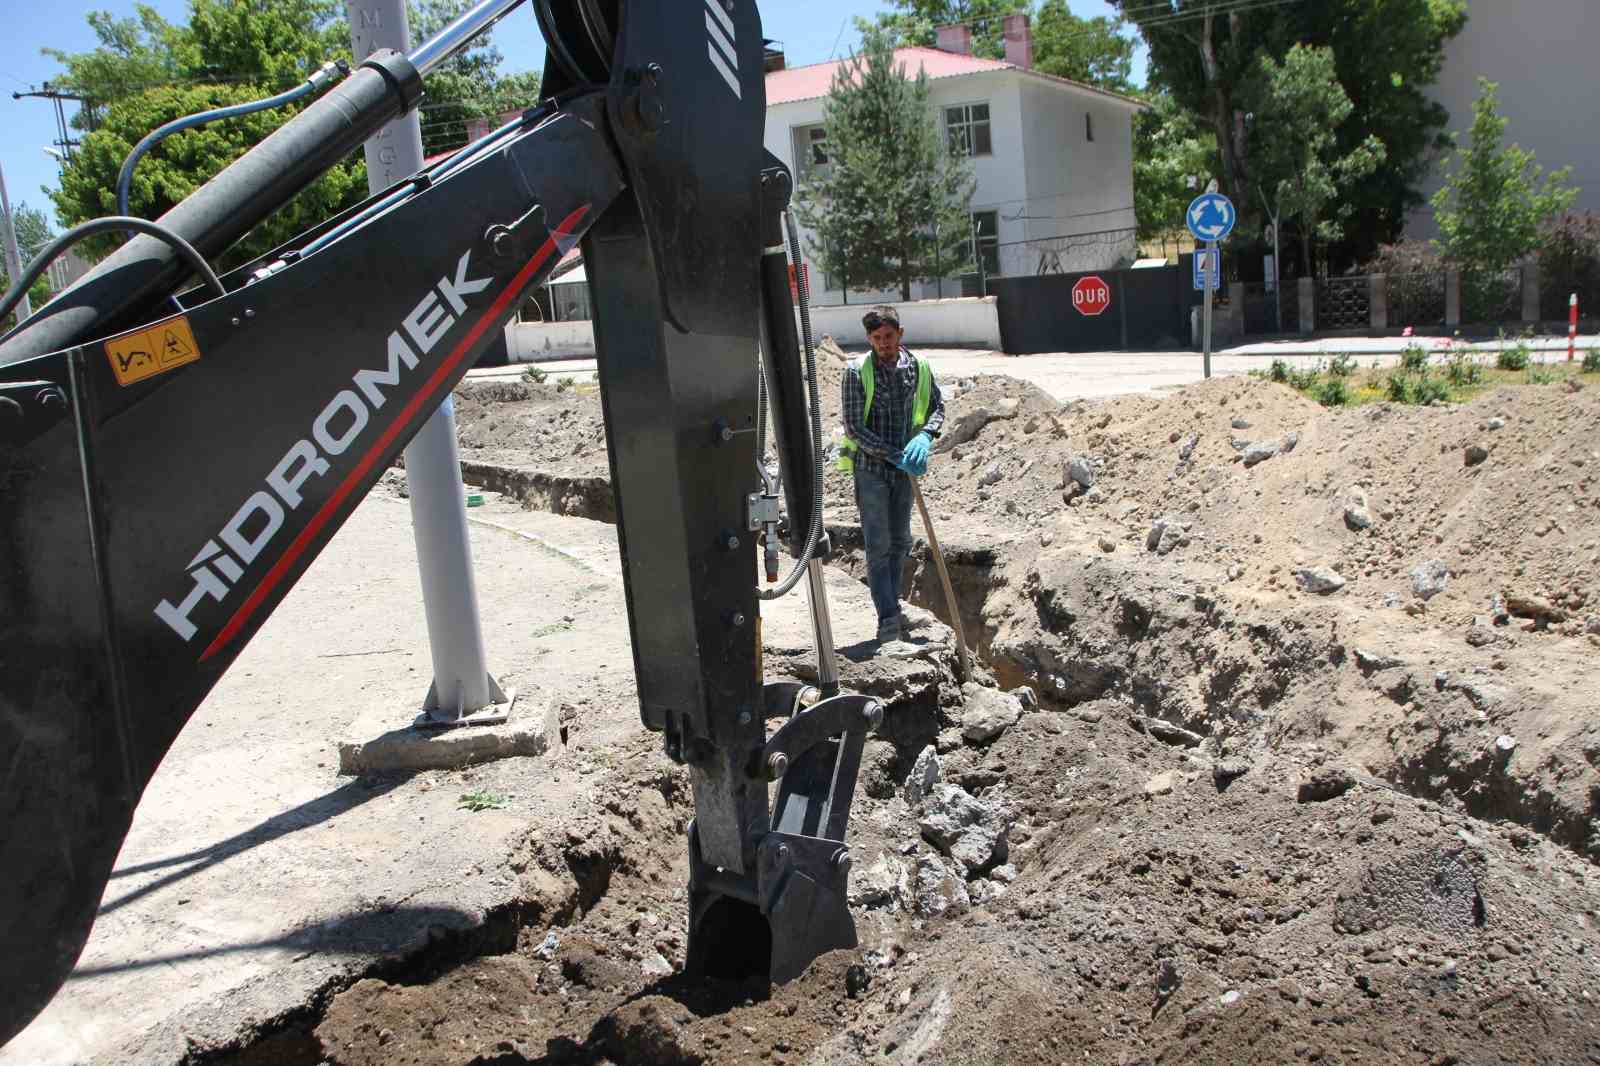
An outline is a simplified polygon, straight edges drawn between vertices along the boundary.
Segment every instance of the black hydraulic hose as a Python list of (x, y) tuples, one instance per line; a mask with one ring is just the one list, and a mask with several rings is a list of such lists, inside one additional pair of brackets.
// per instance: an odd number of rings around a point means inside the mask
[(821, 411), (815, 355), (809, 312), (809, 291), (801, 254), (798, 230), (792, 215), (785, 210), (784, 216), (787, 232), (790, 256), (794, 266), (799, 299), (802, 342), (808, 388), (813, 455), (813, 478), (814, 492), (811, 527), (795, 566), (784, 580), (771, 589), (757, 589), (758, 597), (763, 600), (772, 600), (788, 593), (804, 576), (821, 540), (824, 526), (822, 515), (824, 486)]
[(348, 66), (343, 60), (326, 63), (302, 83), (279, 94), (259, 100), (214, 109), (178, 118), (159, 127), (141, 139), (125, 159), (118, 176), (117, 187), (118, 212), (124, 216), (129, 215), (129, 193), (133, 172), (140, 159), (159, 142), (175, 133), (223, 119), (237, 117), (282, 106), (300, 99), (348, 73)]
[(87, 237), (106, 231), (135, 231), (153, 236), (168, 243), (218, 297), (228, 295), (220, 279), (204, 258), (191, 244), (169, 229), (157, 223), (131, 216), (108, 216), (81, 223), (52, 240), (33, 260), (23, 272), (21, 277), (0, 300), (0, 319), (11, 313), (27, 290), (49, 267), (52, 262), (74, 244)]

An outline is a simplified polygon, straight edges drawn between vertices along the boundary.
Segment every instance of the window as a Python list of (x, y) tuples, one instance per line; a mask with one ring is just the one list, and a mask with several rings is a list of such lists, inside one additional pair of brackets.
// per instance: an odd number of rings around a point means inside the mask
[(798, 180), (803, 181), (814, 175), (825, 171), (830, 162), (827, 150), (825, 125), (818, 125), (793, 128), (793, 147)]
[(948, 141), (951, 152), (968, 156), (986, 156), (992, 154), (992, 145), (989, 108), (988, 104), (967, 104), (945, 108), (945, 119)]
[(1094, 134), (1092, 117), (1092, 113), (1085, 112), (1085, 124), (1086, 140), (1090, 142), (1094, 141)]
[(975, 244), (974, 260), (981, 258), (984, 273), (988, 278), (1000, 275), (998, 247), (998, 213), (994, 211), (981, 211), (972, 213), (972, 217)]

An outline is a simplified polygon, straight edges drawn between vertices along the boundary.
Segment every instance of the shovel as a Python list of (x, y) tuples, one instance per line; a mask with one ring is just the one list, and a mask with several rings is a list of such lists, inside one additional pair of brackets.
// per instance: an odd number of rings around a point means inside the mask
[(957, 645), (960, 679), (964, 681), (970, 679), (970, 667), (961, 614), (953, 589), (946, 562), (938, 541), (933, 524), (920, 487), (919, 478), (912, 476), (911, 481), (915, 499), (939, 573)]

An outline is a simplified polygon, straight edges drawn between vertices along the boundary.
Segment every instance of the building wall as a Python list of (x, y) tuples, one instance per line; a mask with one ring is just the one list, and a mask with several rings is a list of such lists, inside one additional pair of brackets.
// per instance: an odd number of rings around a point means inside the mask
[[(1500, 113), (1508, 119), (1505, 141), (1536, 152), (1537, 162), (1548, 171), (1572, 165), (1572, 183), (1581, 189), (1574, 210), (1600, 210), (1600, 139), (1593, 136), (1591, 112), (1600, 95), (1600, 65), (1594, 61), (1595, 45), (1600, 39), (1600, 3), (1595, 0), (1470, 0), (1468, 23), (1461, 34), (1447, 44), (1445, 65), (1429, 94), (1451, 113), (1447, 129), (1459, 132), (1466, 143), (1480, 75), (1499, 83)], [(1414, 212), (1408, 225), (1408, 236), (1427, 239), (1438, 235), (1429, 206)], [(1421, 190), (1429, 199), (1442, 184), (1442, 165), (1437, 165)]]
[[(1027, 206), (1026, 238), (1038, 240), (1066, 235), (1105, 233), (1086, 244), (1073, 244), (1065, 270), (1110, 268), (1123, 258), (1132, 258), (1135, 242), (1132, 233), (1120, 234), (1135, 227), (1132, 194), (1133, 108), (1085, 93), (1065, 93), (1036, 78), (1021, 79), (1022, 110), (1028, 117), (1030, 135), (1024, 145)], [(1090, 124), (1095, 139), (1087, 140)]]
[[(1001, 245), (1067, 232), (1055, 221), (1035, 222), (1027, 216), (1075, 211), (1131, 206), (1131, 109), (1108, 100), (1103, 102), (1085, 93), (1067, 92), (1014, 71), (998, 70), (930, 81), (930, 101), (943, 123), (943, 108), (965, 103), (989, 104), (993, 154), (971, 159), (975, 187), (971, 211), (997, 211)], [(769, 106), (764, 139), (765, 147), (798, 174), (794, 153), (794, 129), (823, 122), (824, 102), (821, 98)], [(959, 296), (959, 282), (953, 278), (943, 283), (913, 284), (912, 299)], [(822, 271), (814, 266), (810, 272), (814, 304), (843, 303), (845, 295), (837, 289), (825, 289)], [(851, 290), (850, 304), (899, 300), (898, 291), (868, 293)], [(1096, 142), (1083, 146), (1082, 112), (1094, 109)], [(1048, 194), (1048, 204), (1040, 211), (1036, 189)], [(810, 262), (809, 233), (802, 230), (802, 243)], [(1070, 140), (1075, 121), (1078, 141)], [(1124, 219), (1132, 227), (1131, 209)], [(1059, 139), (1059, 146), (1044, 143)]]

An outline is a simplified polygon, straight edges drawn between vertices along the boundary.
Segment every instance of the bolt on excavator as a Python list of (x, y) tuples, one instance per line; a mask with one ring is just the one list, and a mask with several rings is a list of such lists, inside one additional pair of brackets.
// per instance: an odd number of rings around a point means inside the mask
[[(764, 149), (763, 34), (755, 0), (529, 0), (548, 46), (541, 101), (511, 122), (269, 253), (220, 276), (208, 264), (325, 170), (422, 100), (424, 77), (523, 1), (483, 0), (410, 54), (380, 51), (218, 176), (154, 222), (117, 216), (77, 226), (44, 251), (31, 272), (89, 233), (130, 229), (135, 235), (77, 283), (0, 339), (0, 795), (0, 1043), (20, 1032), (62, 986), (81, 952), (141, 794), (189, 717), (407, 443), (566, 252), (581, 244), (590, 279), (599, 373), (641, 716), (693, 779), (687, 971), (708, 976), (794, 979), (822, 952), (856, 944), (847, 898), (847, 826), (864, 740), (884, 713), (872, 698), (839, 690), (823, 583), (822, 435), (803, 269), (798, 330), (788, 267), (799, 259), (788, 169)], [(805, 583), (819, 656), (809, 681), (762, 677), (759, 603)], [(787, 577), (760, 590), (756, 554), (761, 537), (793, 556)], [(769, 422), (779, 463), (775, 477), (763, 461)]]

